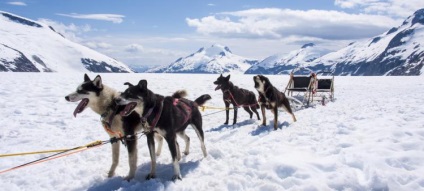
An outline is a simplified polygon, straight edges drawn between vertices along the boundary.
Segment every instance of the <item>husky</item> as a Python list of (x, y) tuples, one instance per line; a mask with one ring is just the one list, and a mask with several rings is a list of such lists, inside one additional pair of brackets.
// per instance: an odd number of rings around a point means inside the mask
[(269, 109), (274, 115), (274, 130), (277, 130), (278, 114), (278, 107), (281, 107), (292, 116), (293, 121), (296, 122), (296, 118), (291, 109), (290, 104), (288, 99), (283, 92), (281, 92), (276, 88), (272, 85), (268, 78), (262, 75), (258, 75), (253, 77), (255, 88), (258, 92), (259, 93), (259, 97), (258, 101), (261, 106), (263, 121), (262, 125), (266, 126), (266, 120), (265, 109)]
[[(194, 129), (200, 139), (201, 147), (204, 157), (208, 156), (204, 142), (204, 133), (202, 127), (202, 117), (198, 107), (203, 105), (207, 100), (211, 99), (211, 95), (205, 94), (193, 101), (183, 98), (187, 95), (185, 91), (176, 91), (173, 96), (163, 96), (152, 92), (147, 86), (147, 80), (140, 80), (136, 86), (128, 82), (124, 84), (129, 86), (116, 100), (116, 104), (126, 106), (119, 114), (123, 117), (137, 115), (142, 121), (142, 126), (143, 130), (146, 134), (149, 151), (151, 159), (151, 168), (150, 172), (145, 179), (155, 178), (156, 164), (155, 147), (154, 134), (158, 134), (166, 140), (171, 154), (174, 168), (174, 173), (172, 180), (181, 179), (179, 160), (181, 159), (180, 149), (176, 137), (177, 135), (185, 141), (186, 145), (184, 154), (189, 154), (189, 138), (185, 133), (186, 127), (190, 124)], [(162, 139), (158, 142), (161, 146)]]
[[(226, 108), (229, 108), (230, 102), (234, 107), (234, 112), (233, 125), (237, 124), (237, 115), (238, 107), (243, 107), (245, 111), (249, 113), (251, 120), (254, 112), (256, 115), (258, 120), (261, 120), (257, 110), (259, 107), (255, 94), (251, 91), (235, 86), (230, 80), (230, 75), (225, 77), (221, 74), (214, 83), (216, 86), (215, 91), (221, 89), (223, 93), (223, 99)], [(227, 126), (229, 119), (229, 109), (226, 109), (226, 119), (224, 123)]]
[[(130, 115), (124, 116), (119, 115), (119, 112), (125, 108), (116, 104), (114, 100), (115, 98), (119, 97), (119, 92), (103, 84), (100, 75), (97, 75), (92, 81), (86, 73), (85, 75), (84, 75), (84, 82), (77, 87), (76, 91), (66, 96), (65, 99), (70, 102), (76, 102), (80, 101), (73, 113), (74, 117), (78, 114), (84, 111), (84, 109), (88, 107), (101, 116), (102, 125), (111, 138), (116, 138), (132, 136), (137, 131), (141, 130), (140, 120), (141, 120), (140, 116), (134, 113)], [(123, 141), (127, 147), (129, 158), (129, 165), (130, 169), (128, 174), (125, 178), (125, 180), (129, 180), (135, 177), (137, 157), (137, 139), (134, 137), (130, 139), (126, 139)], [(120, 144), (116, 140), (112, 145), (112, 163), (108, 173), (108, 177), (114, 176), (116, 167), (117, 167), (119, 160), (119, 156)]]

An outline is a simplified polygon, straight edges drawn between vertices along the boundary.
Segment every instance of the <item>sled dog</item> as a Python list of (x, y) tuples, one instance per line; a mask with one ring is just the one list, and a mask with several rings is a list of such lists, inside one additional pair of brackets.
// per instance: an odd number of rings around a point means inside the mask
[[(119, 93), (115, 90), (103, 84), (100, 75), (97, 75), (92, 81), (86, 73), (84, 76), (84, 81), (77, 87), (76, 91), (66, 96), (65, 99), (70, 102), (76, 102), (80, 101), (73, 113), (74, 117), (79, 113), (83, 112), (85, 108), (89, 107), (96, 113), (101, 116), (102, 125), (111, 138), (115, 137), (118, 138), (122, 136), (134, 135), (136, 131), (141, 130), (140, 120), (140, 116), (134, 113), (129, 115), (123, 116), (118, 114), (126, 107), (120, 106), (115, 103), (114, 99), (118, 97)], [(129, 172), (125, 179), (128, 180), (132, 179), (135, 175), (137, 158), (137, 138), (132, 138), (123, 140), (127, 148), (129, 157)], [(117, 167), (119, 160), (119, 155), (120, 143), (115, 141), (112, 145), (112, 163), (108, 173), (108, 177), (114, 176), (116, 167)]]
[(266, 126), (266, 120), (265, 109), (269, 109), (274, 115), (274, 130), (278, 129), (277, 128), (278, 116), (278, 107), (282, 108), (291, 115), (294, 122), (296, 122), (296, 118), (291, 109), (289, 101), (283, 92), (281, 92), (276, 88), (272, 85), (268, 78), (262, 75), (257, 75), (253, 77), (255, 88), (258, 92), (259, 93), (259, 97), (258, 101), (261, 106), (261, 110), (263, 119), (263, 121), (262, 125)]
[[(179, 160), (181, 159), (181, 155), (179, 146), (176, 140), (177, 135), (185, 141), (186, 146), (183, 154), (189, 154), (189, 138), (185, 133), (186, 127), (190, 124), (194, 129), (200, 139), (201, 147), (204, 157), (207, 156), (206, 148), (204, 144), (204, 133), (202, 127), (202, 117), (198, 107), (203, 105), (208, 100), (212, 98), (206, 93), (193, 101), (183, 98), (187, 95), (185, 91), (177, 91), (171, 96), (163, 96), (152, 92), (147, 86), (147, 80), (140, 80), (137, 86), (127, 82), (128, 87), (116, 100), (117, 104), (125, 107), (119, 114), (124, 117), (136, 115), (141, 119), (143, 131), (146, 133), (148, 147), (151, 160), (151, 168), (150, 172), (145, 179), (155, 178), (156, 168), (155, 143), (154, 134), (158, 134), (166, 140), (172, 157), (172, 161), (174, 168), (174, 174), (171, 180), (181, 179)], [(158, 142), (161, 146), (162, 139)]]
[(251, 120), (254, 112), (256, 115), (258, 120), (260, 120), (259, 112), (258, 114), (257, 110), (259, 107), (255, 94), (251, 91), (237, 87), (230, 80), (230, 75), (225, 77), (221, 74), (214, 83), (216, 86), (215, 91), (221, 89), (223, 93), (223, 100), (225, 104), (226, 110), (226, 119), (224, 124), (228, 124), (229, 116), (229, 107), (230, 103), (233, 105), (234, 111), (233, 125), (237, 123), (237, 117), (238, 107), (243, 107), (243, 109), (249, 113)]

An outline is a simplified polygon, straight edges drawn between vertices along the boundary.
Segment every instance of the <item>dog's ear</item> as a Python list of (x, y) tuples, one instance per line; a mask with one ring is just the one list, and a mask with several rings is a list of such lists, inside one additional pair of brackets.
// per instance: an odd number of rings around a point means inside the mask
[(147, 89), (147, 80), (140, 80), (138, 84), (139, 88), (142, 89)]
[(226, 78), (225, 76), (225, 80), (228, 81), (229, 81), (230, 77), (230, 76), (229, 74)]
[(97, 75), (93, 81), (93, 84), (98, 88), (103, 88), (101, 76), (100, 78), (100, 75)]
[(130, 87), (135, 86), (129, 82), (125, 82), (124, 85), (128, 85)]
[(87, 74), (85, 72), (84, 77), (84, 82), (91, 81), (91, 80)]

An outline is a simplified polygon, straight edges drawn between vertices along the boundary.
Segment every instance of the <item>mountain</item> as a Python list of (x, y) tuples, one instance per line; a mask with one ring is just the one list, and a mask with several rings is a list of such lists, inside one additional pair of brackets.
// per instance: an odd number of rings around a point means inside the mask
[(133, 72), (128, 66), (118, 61), (79, 44), (73, 42), (67, 39), (59, 33), (55, 31), (53, 27), (25, 18), (9, 13), (0, 11), (0, 71), (7, 72), (85, 72), (89, 71), (94, 72)]
[(147, 71), (153, 73), (213, 73), (217, 74), (222, 73), (243, 73), (249, 68), (253, 65), (257, 64), (259, 62), (257, 60), (249, 59), (233, 54), (229, 48), (218, 44), (215, 44), (207, 48), (201, 48), (196, 52), (186, 57), (177, 59), (176, 61), (170, 64), (165, 66), (161, 66)]
[(299, 66), (301, 66), (311, 62), (324, 55), (331, 51), (330, 50), (317, 46), (313, 43), (309, 43), (304, 45), (300, 49), (292, 51), (287, 54), (276, 54), (266, 58), (259, 63), (260, 64), (255, 65), (248, 69), (245, 73), (248, 74), (287, 74), (291, 72), (291, 70)]
[(424, 71), (424, 9), (420, 9), (410, 16), (399, 26), (393, 28), (382, 34), (370, 39), (354, 42), (350, 44), (346, 47), (338, 51), (327, 54), (309, 64), (308, 67), (314, 71), (325, 70), (332, 70), (337, 75), (350, 75), (355, 76), (362, 75), (367, 76), (390, 75), (423, 75)]

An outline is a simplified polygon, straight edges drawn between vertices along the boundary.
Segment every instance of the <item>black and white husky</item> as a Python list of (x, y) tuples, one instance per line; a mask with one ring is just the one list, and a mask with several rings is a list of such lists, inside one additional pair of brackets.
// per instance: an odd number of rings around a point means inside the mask
[[(83, 112), (87, 106), (102, 117), (102, 125), (111, 138), (114, 137), (118, 138), (121, 136), (134, 135), (136, 131), (141, 130), (140, 120), (141, 120), (140, 116), (134, 113), (126, 116), (119, 115), (119, 112), (125, 108), (116, 104), (114, 100), (119, 96), (119, 92), (103, 84), (101, 78), (98, 74), (94, 80), (90, 80), (87, 74), (85, 74), (83, 83), (78, 86), (75, 92), (70, 94), (65, 97), (66, 101), (75, 102), (80, 101), (73, 113), (75, 117), (79, 113)], [(125, 139), (125, 144), (126, 144), (129, 156), (129, 165), (130, 169), (128, 175), (124, 178), (128, 180), (132, 179), (135, 175), (137, 164), (137, 138)], [(113, 177), (119, 161), (119, 155), (120, 143), (116, 142), (112, 144), (112, 164), (108, 173), (108, 177)]]
[[(184, 98), (186, 94), (185, 91), (178, 91), (172, 96), (164, 96), (154, 93), (148, 89), (146, 80), (140, 80), (136, 86), (128, 83), (124, 83), (129, 86), (116, 100), (117, 104), (126, 106), (120, 113), (122, 117), (126, 117), (136, 115), (142, 120), (142, 125), (147, 137), (147, 142), (149, 149), (151, 160), (151, 170), (146, 179), (155, 178), (156, 168), (155, 144), (154, 135), (158, 134), (165, 139), (168, 144), (169, 149), (171, 153), (174, 169), (173, 181), (181, 178), (179, 161), (181, 157), (179, 146), (176, 140), (176, 136), (183, 138), (186, 144), (184, 154), (189, 154), (189, 137), (185, 134), (185, 130), (189, 124), (192, 126), (200, 139), (201, 147), (204, 157), (208, 156), (206, 150), (204, 143), (204, 133), (202, 127), (202, 117), (198, 107), (202, 105), (211, 98), (207, 93), (192, 101)], [(160, 147), (163, 139), (159, 139), (159, 145)]]

